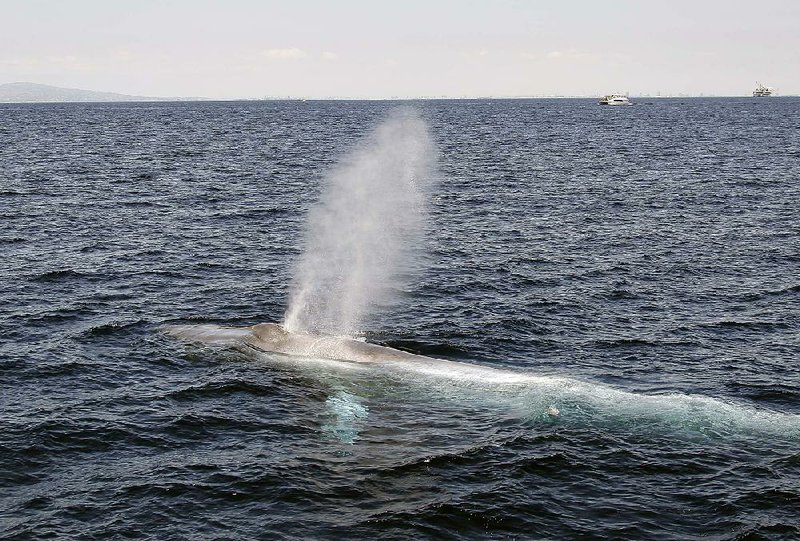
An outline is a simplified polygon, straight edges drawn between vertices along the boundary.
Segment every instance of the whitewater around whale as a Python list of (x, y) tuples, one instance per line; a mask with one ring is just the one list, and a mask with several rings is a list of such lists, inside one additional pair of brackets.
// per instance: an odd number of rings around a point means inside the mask
[(161, 328), (164, 333), (188, 342), (234, 348), (248, 355), (276, 361), (295, 370), (312, 373), (321, 366), (345, 376), (354, 370), (368, 371), (375, 376), (397, 374), (404, 385), (443, 389), (484, 397), (487, 401), (522, 407), (532, 419), (582, 423), (636, 424), (653, 427), (671, 427), (684, 431), (714, 435), (742, 432), (768, 434), (793, 441), (800, 438), (800, 415), (775, 411), (739, 402), (733, 402), (703, 395), (676, 392), (653, 394), (632, 392), (601, 383), (591, 382), (560, 375), (540, 375), (524, 370), (489, 366), (482, 364), (429, 357), (346, 337), (289, 332), (280, 324), (262, 323), (253, 326), (236, 328), (211, 325), (168, 325)]

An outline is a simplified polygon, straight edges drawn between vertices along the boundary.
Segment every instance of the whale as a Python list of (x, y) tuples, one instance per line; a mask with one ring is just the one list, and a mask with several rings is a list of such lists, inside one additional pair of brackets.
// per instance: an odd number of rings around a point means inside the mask
[(274, 323), (262, 323), (250, 327), (251, 334), (245, 338), (245, 343), (251, 347), (262, 351), (290, 355), (366, 363), (372, 363), (398, 361), (428, 361), (432, 359), (392, 348), (350, 338), (330, 335), (289, 332), (282, 325)]
[(461, 395), (468, 399), (478, 396), (485, 401), (519, 408), (529, 419), (563, 420), (568, 417), (572, 422), (615, 423), (671, 426), (683, 431), (717, 434), (734, 431), (768, 434), (793, 441), (800, 440), (800, 414), (775, 411), (764, 407), (701, 395), (676, 392), (644, 393), (629, 391), (599, 382), (587, 381), (559, 374), (544, 374), (522, 369), (430, 357), (364, 341), (350, 337), (289, 331), (279, 323), (261, 323), (246, 327), (226, 327), (210, 324), (168, 324), (160, 327), (161, 332), (183, 341), (231, 348), (285, 367), (322, 378), (391, 377), (391, 381), (439, 392), (450, 398)]
[(367, 367), (431, 377), (436, 379), (487, 384), (508, 385), (526, 384), (536, 381), (545, 385), (558, 384), (565, 380), (550, 376), (540, 376), (469, 362), (430, 357), (364, 341), (352, 337), (289, 331), (280, 323), (260, 323), (249, 327), (224, 327), (211, 324), (189, 325), (165, 325), (160, 328), (162, 332), (184, 341), (203, 344), (227, 346), (245, 352), (282, 357), (296, 366), (319, 366), (320, 362), (337, 364), (340, 368), (346, 365)]
[(248, 327), (221, 327), (214, 325), (169, 325), (162, 328), (166, 333), (187, 341), (214, 344), (222, 344), (246, 346), (259, 352), (338, 361), (376, 364), (397, 362), (440, 363), (456, 365), (461, 363), (424, 356), (348, 337), (300, 332), (290, 332), (283, 325), (276, 323), (261, 323)]

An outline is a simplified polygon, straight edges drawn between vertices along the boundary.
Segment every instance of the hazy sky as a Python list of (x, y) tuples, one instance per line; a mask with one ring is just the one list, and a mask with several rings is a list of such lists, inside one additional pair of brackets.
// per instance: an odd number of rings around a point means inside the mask
[(419, 0), (385, 1), (123, 0), (0, 0), (0, 83), (22, 81), (153, 96), (261, 97), (266, 96), (344, 96), (355, 97), (571, 95), (596, 95), (610, 92), (739, 95), (749, 94), (757, 80), (778, 88), (779, 94), (800, 94), (800, 0), (657, 1)]

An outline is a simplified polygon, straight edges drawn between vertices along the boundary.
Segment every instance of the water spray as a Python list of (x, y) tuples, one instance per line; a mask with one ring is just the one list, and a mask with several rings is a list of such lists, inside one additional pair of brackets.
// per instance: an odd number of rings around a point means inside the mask
[(426, 216), (426, 192), (432, 175), (433, 147), (425, 122), (414, 110), (402, 109), (393, 112), (335, 169), (327, 176), (319, 202), (310, 210), (305, 235), (305, 249), (296, 266), (284, 326), (290, 332), (352, 336), (358, 333), (364, 320), (378, 307), (392, 302), (392, 295), (402, 284), (402, 276), (410, 270), (421, 243)]

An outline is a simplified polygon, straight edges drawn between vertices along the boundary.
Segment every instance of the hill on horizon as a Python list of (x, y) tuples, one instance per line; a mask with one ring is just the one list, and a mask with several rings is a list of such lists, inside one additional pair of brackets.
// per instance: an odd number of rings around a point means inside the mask
[(143, 101), (164, 101), (187, 100), (192, 99), (197, 100), (203, 98), (172, 98), (137, 96), (110, 92), (104, 92), (70, 88), (66, 88), (42, 84), (26, 82), (15, 82), (11, 83), (0, 84), (0, 103), (23, 103), (88, 102), (120, 102)]

